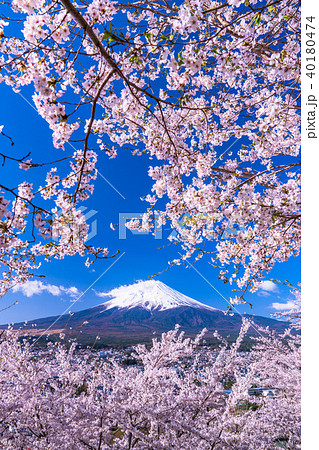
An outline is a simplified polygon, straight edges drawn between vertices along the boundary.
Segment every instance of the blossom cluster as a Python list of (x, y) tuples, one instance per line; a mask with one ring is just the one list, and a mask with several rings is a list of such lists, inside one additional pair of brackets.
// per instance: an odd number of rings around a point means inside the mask
[[(240, 352), (240, 345), (250, 324), (244, 323), (237, 341), (229, 346), (215, 333), (222, 343), (218, 350), (207, 349), (204, 362), (198, 347), (206, 330), (194, 339), (185, 338), (178, 328), (162, 335), (161, 340), (153, 339), (151, 349), (139, 344), (132, 355), (139, 365), (126, 367), (112, 359), (104, 361), (88, 351), (77, 351), (75, 342), (70, 342), (68, 347), (62, 343), (48, 344), (46, 349), (32, 347), (32, 340), (19, 341), (19, 333), (10, 329), (3, 332), (0, 348), (0, 382), (2, 387), (0, 395), (0, 426), (1, 444), (7, 449), (25, 448), (42, 449), (98, 449), (157, 448), (210, 449), (225, 450), (229, 449), (248, 450), (285, 448), (292, 450), (300, 449), (300, 336), (288, 331), (283, 336), (274, 336), (265, 330), (252, 351), (247, 353)], [(256, 383), (263, 388), (275, 391), (275, 396), (251, 396), (248, 391)], [(231, 390), (226, 392), (224, 386), (226, 380), (231, 380)], [(60, 336), (63, 342), (67, 339), (63, 332)]]
[[(34, 90), (33, 101), (38, 112), (47, 122), (53, 134), (55, 148), (65, 148), (66, 143), (80, 142), (82, 147), (70, 157), (70, 172), (65, 176), (62, 171), (47, 176), (46, 185), (39, 190), (42, 196), (69, 210), (79, 201), (85, 200), (92, 194), (96, 172), (97, 157), (114, 157), (120, 147), (130, 148), (134, 154), (147, 153), (155, 162), (148, 172), (153, 181), (152, 191), (146, 198), (163, 223), (167, 223), (177, 232), (170, 235), (181, 244), (184, 256), (171, 262), (176, 265), (193, 255), (198, 259), (207, 253), (212, 259), (212, 264), (220, 267), (222, 280), (236, 283), (239, 290), (256, 290), (261, 280), (277, 262), (282, 262), (299, 253), (300, 243), (300, 6), (298, 1), (283, 0), (276, 3), (234, 0), (227, 3), (211, 0), (188, 0), (177, 5), (170, 2), (113, 2), (98, 0), (88, 3), (80, 1), (76, 4), (67, 0), (52, 2), (15, 0), (12, 7), (24, 17), (20, 22), (23, 37), (12, 37), (10, 17), (1, 22), (0, 59), (0, 81), (17, 90), (31, 84)], [(23, 193), (27, 209), (31, 193), (24, 185)], [(31, 160), (19, 161), (22, 169), (32, 166)], [(233, 299), (233, 303), (245, 301), (243, 294)], [(20, 224), (34, 216), (31, 212), (28, 217), (24, 214)], [(144, 228), (151, 215), (148, 210), (145, 215)], [(65, 252), (64, 245), (54, 252)]]

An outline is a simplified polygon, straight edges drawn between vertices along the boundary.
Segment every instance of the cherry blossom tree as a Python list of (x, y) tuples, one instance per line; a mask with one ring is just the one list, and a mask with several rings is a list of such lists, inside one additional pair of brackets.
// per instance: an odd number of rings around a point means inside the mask
[[(54, 147), (66, 153), (62, 158), (47, 154), (38, 162), (30, 153), (20, 158), (1, 150), (3, 166), (11, 159), (23, 175), (27, 171), (29, 181), (22, 180), (16, 188), (0, 182), (0, 263), (6, 267), (1, 284), (1, 295), (16, 283), (23, 283), (33, 276), (42, 261), (80, 254), (89, 266), (95, 259), (110, 257), (109, 250), (87, 244), (88, 225), (77, 207), (93, 194), (98, 162), (114, 157), (121, 151), (130, 151), (137, 155), (144, 153), (156, 160), (148, 172), (154, 183), (147, 197), (142, 229), (166, 224), (176, 231), (172, 243), (181, 243), (183, 255), (171, 262), (178, 265), (189, 258), (208, 256), (210, 263), (220, 268), (220, 277), (226, 282), (235, 283), (241, 292), (232, 302), (244, 303), (246, 290), (254, 291), (276, 262), (283, 262), (300, 252), (300, 3), (295, 0), (231, 0), (227, 1), (195, 0), (172, 2), (168, 0), (115, 1), (103, 0), (14, 0), (2, 4), (0, 14), (0, 81), (16, 92), (32, 86), (34, 107), (51, 128)], [(76, 352), (75, 345), (49, 344), (44, 356), (37, 356), (31, 341), (19, 339), (19, 334), (10, 329), (2, 332), (0, 347), (0, 442), (5, 448), (60, 449), (152, 448), (219, 449), (300, 449), (300, 337), (289, 331), (279, 338), (264, 330), (252, 351), (244, 357), (238, 349), (249, 324), (245, 323), (237, 342), (230, 348), (222, 341), (219, 353), (208, 352), (205, 365), (196, 349), (203, 335), (194, 340), (184, 339), (177, 329), (165, 334), (148, 349), (139, 345), (134, 352), (141, 367), (126, 367), (114, 362), (102, 362), (89, 352)], [(247, 390), (257, 381), (261, 386), (277, 388), (276, 397), (250, 397)], [(40, 187), (31, 175), (44, 166), (49, 168)], [(230, 376), (234, 382), (230, 396), (225, 394), (222, 382)], [(4, 123), (0, 125), (1, 138), (9, 142)], [(192, 360), (187, 368), (181, 363), (188, 358)]]
[[(129, 150), (138, 155), (145, 153), (157, 161), (149, 170), (149, 176), (154, 180), (152, 191), (147, 196), (143, 227), (150, 230), (154, 227), (154, 211), (159, 225), (167, 224), (178, 232), (172, 240), (182, 245), (183, 255), (170, 263), (178, 265), (193, 255), (196, 259), (208, 254), (210, 263), (221, 268), (220, 276), (225, 282), (236, 283), (241, 293), (231, 301), (243, 304), (246, 290), (254, 292), (275, 263), (285, 261), (300, 252), (300, 163), (299, 154), (300, 132), (300, 3), (295, 0), (231, 0), (227, 2), (207, 0), (191, 0), (174, 3), (164, 0), (130, 2), (51, 0), (14, 0), (4, 5), (0, 26), (0, 80), (17, 92), (30, 84), (34, 90), (33, 101), (39, 114), (46, 120), (52, 132), (54, 147), (65, 150), (66, 156), (59, 160), (34, 161), (31, 154), (15, 160), (21, 170), (33, 171), (46, 163), (50, 168), (41, 187), (23, 181), (17, 188), (1, 185), (0, 209), (1, 219), (1, 263), (7, 267), (2, 283), (2, 294), (13, 284), (25, 282), (44, 256), (46, 260), (77, 254), (87, 256), (86, 264), (108, 255), (108, 249), (94, 248), (86, 244), (87, 226), (83, 216), (75, 207), (93, 194), (97, 159), (114, 158), (118, 151)], [(80, 149), (70, 154), (68, 143)], [(4, 162), (11, 156), (2, 152)]]
[[(126, 367), (112, 360), (104, 362), (89, 351), (77, 353), (74, 342), (68, 349), (60, 343), (50, 344), (42, 356), (36, 355), (31, 341), (19, 342), (18, 334), (10, 330), (3, 332), (0, 348), (0, 377), (1, 381), (0, 424), (0, 443), (7, 449), (25, 448), (42, 449), (87, 449), (133, 449), (170, 449), (174, 448), (197, 449), (272, 449), (283, 448), (293, 450), (300, 449), (300, 336), (287, 333), (279, 338), (267, 333), (258, 338), (254, 350), (247, 354), (239, 351), (240, 344), (249, 326), (245, 321), (237, 341), (230, 347), (223, 341), (216, 352), (206, 351), (204, 361), (201, 353), (197, 349), (205, 331), (194, 340), (184, 338), (177, 328), (163, 335), (160, 340), (154, 339), (150, 350), (141, 345), (135, 349), (135, 356), (140, 365)], [(260, 386), (276, 388), (275, 396), (248, 396), (248, 389), (257, 382)], [(223, 382), (230, 374), (233, 379), (232, 389), (229, 395), (225, 393)]]

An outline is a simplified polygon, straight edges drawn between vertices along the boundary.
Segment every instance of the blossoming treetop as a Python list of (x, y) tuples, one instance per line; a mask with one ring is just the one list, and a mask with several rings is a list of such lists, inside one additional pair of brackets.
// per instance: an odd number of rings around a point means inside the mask
[[(156, 164), (148, 170), (154, 182), (151, 193), (146, 198), (150, 205), (144, 216), (143, 227), (152, 228), (154, 210), (159, 211), (160, 224), (169, 223), (177, 232), (176, 239), (182, 243), (184, 254), (177, 264), (194, 253), (197, 258), (210, 253), (214, 264), (221, 266), (221, 277), (226, 281), (235, 281), (243, 293), (232, 302), (244, 302), (244, 291), (257, 289), (261, 279), (275, 264), (298, 254), (300, 243), (300, 182), (299, 165), (300, 119), (299, 2), (292, 0), (263, 1), (249, 0), (212, 1), (196, 0), (174, 3), (168, 0), (127, 2), (112, 2), (107, 0), (81, 1), (14, 0), (6, 6), (0, 24), (0, 80), (17, 91), (31, 84), (34, 89), (33, 99), (36, 109), (50, 126), (55, 148), (66, 148), (67, 143), (76, 143), (78, 150), (53, 163), (42, 186), (37, 187), (25, 182), (14, 188), (1, 184), (0, 211), (1, 218), (0, 259), (7, 267), (2, 284), (3, 293), (13, 284), (27, 281), (43, 255), (48, 260), (78, 253), (89, 257), (88, 264), (96, 258), (108, 256), (107, 249), (93, 248), (85, 243), (87, 228), (83, 215), (75, 208), (93, 193), (97, 158), (115, 157), (119, 149), (129, 149), (138, 154), (143, 152), (156, 158)], [(22, 170), (34, 170), (45, 163), (28, 157), (15, 160)], [(26, 228), (32, 237), (27, 239)]]

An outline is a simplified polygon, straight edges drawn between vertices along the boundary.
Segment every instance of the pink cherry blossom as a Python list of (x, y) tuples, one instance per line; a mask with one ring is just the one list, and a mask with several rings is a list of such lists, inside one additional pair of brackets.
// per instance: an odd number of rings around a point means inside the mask
[[(86, 226), (74, 213), (76, 205), (87, 200), (94, 192), (98, 158), (115, 157), (121, 148), (130, 148), (134, 154), (145, 154), (153, 158), (154, 166), (148, 170), (154, 186), (145, 198), (149, 205), (141, 224), (144, 230), (153, 230), (153, 213), (174, 230), (171, 239), (179, 243), (183, 256), (174, 262), (205, 257), (220, 269), (224, 282), (230, 281), (242, 291), (232, 303), (245, 302), (245, 292), (255, 290), (277, 262), (284, 262), (300, 253), (300, 46), (299, 42), (300, 12), (299, 2), (286, 0), (268, 7), (255, 1), (234, 0), (228, 3), (194, 0), (171, 6), (159, 2), (132, 4), (96, 0), (88, 4), (62, 0), (58, 6), (53, 2), (15, 0), (11, 7), (22, 16), (18, 24), (9, 13), (0, 21), (0, 81), (16, 91), (31, 86), (35, 108), (51, 128), (54, 147), (66, 150), (67, 143), (78, 142), (75, 151), (53, 165), (39, 188), (32, 181), (1, 191), (12, 207), (7, 213), (5, 244), (8, 252), (0, 259), (9, 269), (3, 284), (3, 293), (9, 287), (9, 279), (23, 280), (42, 256), (48, 260), (78, 253), (84, 256), (90, 248), (85, 244)], [(38, 220), (41, 241), (30, 243), (23, 235), (24, 227), (34, 228), (35, 212), (41, 216)], [(18, 250), (21, 257), (23, 278), (11, 255)], [(32, 160), (16, 159), (23, 170)], [(38, 208), (37, 198), (48, 205)], [(33, 171), (43, 163), (32, 162)]]

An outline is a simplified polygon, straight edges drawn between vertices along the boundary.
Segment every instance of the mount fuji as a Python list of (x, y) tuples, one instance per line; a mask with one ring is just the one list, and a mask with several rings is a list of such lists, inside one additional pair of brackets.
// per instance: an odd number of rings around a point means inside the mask
[(147, 281), (141, 281), (128, 286), (122, 286), (112, 290), (107, 293), (96, 294), (103, 297), (110, 297), (111, 299), (105, 303), (104, 303), (106, 310), (114, 308), (123, 309), (142, 308), (149, 311), (162, 311), (175, 308), (184, 307), (207, 309), (216, 311), (217, 309), (203, 304), (173, 289), (161, 282), (156, 280), (149, 280)]
[[(236, 338), (241, 326), (242, 318), (239, 314), (225, 315), (224, 311), (203, 304), (171, 288), (160, 281), (149, 280), (147, 281), (140, 281), (131, 285), (119, 287), (107, 292), (96, 292), (96, 295), (108, 300), (92, 308), (69, 314), (61, 316), (42, 318), (29, 322), (35, 334), (56, 335), (61, 332), (72, 335), (81, 343), (88, 344), (95, 340), (96, 335), (100, 335), (100, 346), (113, 345), (130, 345), (142, 342), (150, 342), (153, 337), (160, 336), (161, 333), (174, 328), (178, 323), (187, 336), (193, 337), (204, 328), (209, 329), (205, 336), (206, 341), (213, 340), (213, 334), (215, 330), (232, 340)], [(286, 323), (264, 317), (245, 315), (245, 317), (250, 318), (258, 325), (281, 332), (287, 327)], [(250, 334), (256, 334), (255, 328), (250, 327)], [(16, 324), (16, 328), (23, 324)]]

